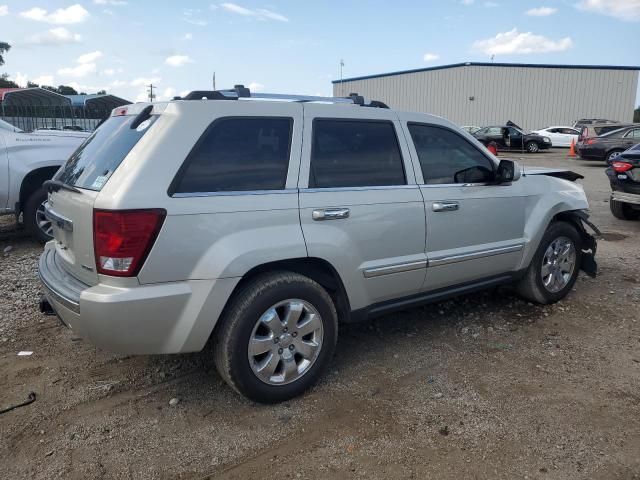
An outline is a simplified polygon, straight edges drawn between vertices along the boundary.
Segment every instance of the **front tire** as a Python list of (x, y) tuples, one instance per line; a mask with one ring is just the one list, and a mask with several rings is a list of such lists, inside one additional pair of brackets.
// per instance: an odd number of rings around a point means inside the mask
[(525, 144), (527, 145), (525, 146), (528, 153), (537, 153), (539, 150), (540, 149), (538, 143), (533, 141), (531, 141)]
[(524, 276), (518, 283), (517, 288), (518, 293), (525, 298), (536, 303), (545, 304), (555, 303), (565, 297), (573, 287), (578, 277), (582, 258), (582, 241), (579, 233), (574, 226), (566, 222), (554, 222), (548, 227)]
[(47, 200), (47, 192), (41, 187), (29, 196), (25, 205), (23, 213), (23, 223), (28, 233), (36, 240), (42, 243), (46, 243), (53, 238), (53, 228), (51, 222), (44, 215), (44, 205)]
[(640, 210), (634, 210), (629, 204), (611, 199), (609, 203), (611, 212), (617, 219), (626, 220), (636, 220), (640, 218)]
[(224, 380), (239, 393), (254, 401), (262, 403), (277, 403), (296, 397), (315, 384), (327, 369), (335, 349), (338, 327), (336, 310), (333, 301), (324, 288), (310, 278), (291, 272), (282, 271), (258, 275), (241, 288), (228, 304), (215, 334), (214, 349), (216, 367)]

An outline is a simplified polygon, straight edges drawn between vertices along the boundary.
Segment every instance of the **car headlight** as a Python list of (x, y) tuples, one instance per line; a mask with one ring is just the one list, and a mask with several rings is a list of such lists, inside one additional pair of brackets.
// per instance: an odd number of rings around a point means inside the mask
[(550, 143), (550, 139), (547, 137), (543, 137), (543, 141), (546, 143)]

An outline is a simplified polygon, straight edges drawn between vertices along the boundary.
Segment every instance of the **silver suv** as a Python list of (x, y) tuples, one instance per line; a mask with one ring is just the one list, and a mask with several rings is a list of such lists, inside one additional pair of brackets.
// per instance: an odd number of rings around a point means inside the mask
[(258, 402), (277, 402), (296, 396), (315, 383), (327, 368), (336, 344), (339, 322), (351, 322), (493, 286), (513, 283), (522, 296), (539, 303), (557, 302), (571, 290), (580, 268), (595, 275), (595, 239), (585, 230), (587, 200), (572, 171), (530, 169), (523, 173), (514, 161), (498, 160), (470, 135), (442, 118), (423, 114), (397, 112), (355, 95), (344, 99), (252, 94), (240, 85), (231, 91), (195, 92), (169, 103), (137, 104), (115, 109), (111, 117), (76, 151), (47, 186), (50, 193), (45, 215), (52, 221), (55, 239), (47, 244), (38, 267), (46, 295), (42, 310), (55, 312), (66, 325), (101, 348), (133, 355), (200, 351), (211, 339), (219, 373), (237, 391)]

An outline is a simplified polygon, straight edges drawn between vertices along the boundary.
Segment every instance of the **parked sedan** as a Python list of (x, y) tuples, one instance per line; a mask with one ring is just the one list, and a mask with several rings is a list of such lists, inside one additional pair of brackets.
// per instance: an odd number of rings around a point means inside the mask
[(553, 147), (568, 147), (571, 145), (572, 141), (577, 143), (580, 131), (571, 127), (563, 126), (552, 126), (530, 132), (550, 138)]
[(475, 126), (461, 126), (461, 128), (471, 134), (473, 134), (476, 132), (481, 129), (481, 127)]
[(640, 124), (635, 124), (595, 137), (589, 137), (578, 145), (578, 153), (581, 159), (590, 160), (604, 160), (608, 162), (612, 160), (630, 147), (640, 142)]
[(612, 190), (610, 202), (610, 208), (612, 213), (616, 218), (626, 220), (635, 220), (640, 219), (640, 143), (623, 152), (608, 162), (609, 167), (607, 168), (606, 173), (609, 178)]
[(508, 125), (506, 126), (493, 126), (485, 127), (472, 134), (484, 145), (488, 145), (492, 142), (496, 143), (499, 150), (525, 150), (530, 153), (535, 153), (543, 149), (547, 149), (551, 147), (552, 143), (549, 137), (543, 136), (536, 134), (526, 134), (521, 130), (513, 126)]

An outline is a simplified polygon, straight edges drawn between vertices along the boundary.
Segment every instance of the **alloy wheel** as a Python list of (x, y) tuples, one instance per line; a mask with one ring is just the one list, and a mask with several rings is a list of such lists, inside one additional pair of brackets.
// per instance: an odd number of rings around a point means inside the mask
[(547, 248), (543, 257), (541, 271), (542, 282), (546, 290), (552, 293), (557, 293), (566, 287), (571, 280), (576, 266), (576, 250), (573, 241), (567, 237), (561, 236), (552, 241)]
[(315, 307), (305, 300), (297, 299), (287, 299), (272, 306), (260, 316), (253, 329), (248, 346), (248, 358), (252, 371), (261, 381), (270, 385), (283, 385), (296, 381), (310, 370), (318, 357), (322, 347), (323, 333), (323, 324), (321, 316)]
[(46, 200), (41, 203), (35, 211), (36, 223), (38, 227), (43, 233), (49, 237), (53, 237), (53, 231), (52, 222), (46, 217), (45, 212), (45, 206)]

